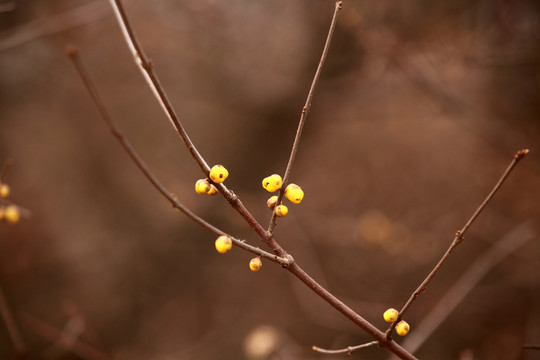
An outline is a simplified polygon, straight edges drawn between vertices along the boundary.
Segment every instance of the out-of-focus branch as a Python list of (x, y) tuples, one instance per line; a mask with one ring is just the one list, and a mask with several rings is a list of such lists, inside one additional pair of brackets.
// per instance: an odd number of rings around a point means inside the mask
[(173, 207), (181, 212), (190, 219), (204, 228), (217, 235), (228, 235), (235, 245), (245, 250), (285, 266), (289, 264), (289, 260), (270, 253), (248, 244), (243, 241), (230, 236), (220, 229), (202, 219), (181, 203), (178, 200), (157, 178), (151, 171), (113, 120), (108, 111), (101, 97), (81, 61), (79, 55), (78, 50), (73, 47), (68, 47), (66, 53), (70, 58), (85, 86), (92, 98), (104, 120), (112, 133), (139, 169), (150, 182), (158, 191), (165, 198), (171, 203)]
[(110, 14), (106, 5), (101, 1), (93, 1), (93, 2), (74, 8), (56, 15), (51, 16), (41, 20), (35, 20), (27, 24), (18, 27), (12, 30), (7, 31), (0, 35), (0, 51), (7, 50), (29, 42), (38, 38), (51, 35), (77, 27), (88, 24), (105, 17)]
[[(279, 192), (276, 204), (280, 204), (284, 194), (284, 191), (289, 182), (290, 176), (299, 145), (304, 125), (311, 107), (312, 99), (327, 57), (334, 32), (336, 26), (338, 13), (342, 8), (342, 1), (336, 1), (334, 11), (324, 47), (310, 88), (307, 97), (305, 104), (302, 109), (300, 119), (288, 162), (283, 179), (283, 185)], [(271, 235), (275, 227), (277, 217), (275, 209), (273, 210), (268, 229), (268, 234)]]
[[(21, 318), (25, 327), (42, 338), (81, 358), (87, 360), (106, 360), (110, 357), (94, 347), (81, 341), (78, 337), (71, 333), (67, 333), (29, 314), (25, 313), (21, 313)], [(64, 340), (69, 339), (69, 342)]]
[(510, 164), (491, 191), (462, 228), (463, 229), (457, 231), (453, 241), (443, 256), (428, 275), (411, 295), (408, 300), (399, 312), (399, 316), (397, 321), (391, 324), (386, 333), (386, 337), (389, 339), (396, 325), (419, 295), (423, 293), (429, 283), (445, 263), (450, 255), (457, 246), (464, 240), (464, 236), (468, 230), (489, 202), (497, 192), (515, 167), (529, 152), (529, 149), (524, 149), (517, 152), (514, 156)]
[(26, 358), (27, 351), (25, 343), (22, 338), (19, 328), (15, 321), (11, 310), (4, 295), (2, 288), (0, 286), (0, 314), (4, 322), (10, 338), (12, 342), (15, 349), (15, 359), (22, 359)]
[(10, 167), (13, 165), (14, 161), (13, 159), (9, 158), (4, 161), (1, 171), (0, 169), (0, 182), (4, 182), (3, 181), (5, 178)]

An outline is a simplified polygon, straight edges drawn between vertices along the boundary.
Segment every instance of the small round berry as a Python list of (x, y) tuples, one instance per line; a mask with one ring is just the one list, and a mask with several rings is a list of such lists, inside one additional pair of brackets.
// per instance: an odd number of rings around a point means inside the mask
[(195, 191), (199, 194), (206, 194), (211, 188), (210, 184), (211, 185), (207, 179), (200, 179), (196, 182), (195, 187)]
[(0, 183), (0, 197), (2, 198), (6, 198), (9, 196), (10, 192), (10, 188), (7, 184), (3, 183)]
[(396, 325), (395, 329), (398, 335), (403, 336), (404, 336), (408, 333), (410, 329), (410, 325), (406, 322), (402, 320)]
[(267, 205), (269, 209), (274, 210), (275, 207), (277, 203), (277, 200), (278, 196), (271, 196), (267, 201)]
[(290, 201), (296, 204), (299, 204), (302, 200), (304, 196), (304, 192), (303, 191), (298, 185), (294, 184), (289, 184), (286, 188), (285, 193), (285, 197)]
[(218, 193), (218, 189), (212, 184), (210, 184), (210, 188), (207, 193), (209, 195), (213, 196), (217, 194)]
[(259, 270), (262, 266), (262, 262), (260, 258), (258, 257), (257, 257), (250, 260), (249, 266), (251, 270), (251, 271), (255, 272)]
[(216, 165), (211, 168), (209, 176), (210, 178), (214, 183), (221, 183), (226, 180), (229, 174), (228, 171), (224, 166), (220, 165)]
[(275, 212), (278, 217), (282, 217), (286, 216), (288, 212), (288, 208), (284, 205), (279, 205), (275, 208)]
[(385, 321), (390, 323), (394, 322), (398, 319), (399, 313), (396, 309), (392, 308), (389, 308), (384, 312), (383, 317)]
[(263, 188), (270, 192), (274, 192), (280, 189), (281, 189), (283, 182), (282, 184), (282, 179), (280, 175), (276, 174), (273, 174), (263, 179), (262, 184)]
[(219, 253), (224, 254), (230, 250), (231, 250), (232, 246), (232, 241), (230, 237), (223, 235), (221, 236), (220, 236), (216, 239), (215, 244), (216, 249)]
[(20, 212), (18, 207), (14, 205), (10, 205), (6, 207), (5, 206), (3, 214), (6, 221), (12, 224), (14, 224), (18, 222), (20, 218)]

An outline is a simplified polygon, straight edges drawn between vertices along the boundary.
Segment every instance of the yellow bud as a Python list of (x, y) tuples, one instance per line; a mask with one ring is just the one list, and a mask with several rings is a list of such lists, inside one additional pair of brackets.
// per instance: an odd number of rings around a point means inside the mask
[(3, 183), (0, 183), (0, 197), (2, 198), (6, 198), (9, 196), (10, 192), (10, 188), (7, 184)]
[(221, 236), (220, 236), (216, 239), (215, 244), (216, 249), (219, 253), (224, 254), (230, 250), (231, 250), (232, 246), (232, 241), (230, 237), (223, 235)]
[(20, 212), (17, 206), (13, 205), (10, 205), (4, 208), (4, 214), (3, 214), (6, 221), (12, 224), (14, 224), (18, 222), (20, 218)]
[(288, 208), (284, 205), (278, 205), (275, 210), (276, 214), (278, 217), (282, 217), (286, 216), (288, 212)]
[(212, 184), (210, 184), (210, 188), (207, 193), (208, 195), (212, 195), (212, 196), (217, 194), (218, 193), (218, 189)]
[(267, 201), (267, 205), (269, 209), (274, 210), (275, 207), (277, 203), (277, 200), (278, 196), (271, 196)]
[(210, 184), (211, 185), (207, 179), (200, 179), (196, 182), (195, 187), (195, 191), (199, 194), (206, 194), (211, 188)]
[(260, 258), (258, 257), (251, 259), (250, 264), (249, 262), (249, 266), (251, 270), (251, 271), (255, 272), (259, 270), (262, 266), (262, 262)]
[(226, 180), (229, 174), (227, 170), (224, 166), (220, 165), (216, 165), (211, 168), (209, 176), (210, 178), (214, 183), (221, 183)]
[(392, 308), (389, 308), (384, 312), (383, 317), (385, 321), (390, 323), (394, 322), (398, 319), (399, 313), (396, 309)]
[(304, 192), (303, 191), (298, 185), (294, 184), (289, 184), (286, 189), (285, 192), (285, 197), (290, 201), (296, 204), (299, 204), (302, 200), (304, 196)]
[(410, 328), (409, 324), (406, 322), (402, 320), (396, 325), (395, 329), (398, 335), (403, 336), (404, 336), (409, 332)]
[(263, 188), (270, 192), (274, 192), (282, 188), (282, 180), (281, 176), (277, 174), (273, 174), (263, 179), (262, 184)]

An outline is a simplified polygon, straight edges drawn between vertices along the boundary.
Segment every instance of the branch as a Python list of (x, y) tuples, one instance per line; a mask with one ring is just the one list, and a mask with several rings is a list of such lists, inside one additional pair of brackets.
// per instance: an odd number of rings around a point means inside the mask
[(313, 350), (321, 353), (330, 354), (346, 354), (350, 355), (351, 354), (355, 351), (373, 346), (376, 346), (380, 343), (377, 341), (374, 341), (360, 345), (354, 346), (350, 346), (344, 349), (332, 350), (325, 349), (315, 346), (312, 347)]
[(14, 346), (15, 350), (15, 359), (22, 359), (26, 358), (27, 351), (26, 346), (23, 340), (19, 329), (14, 319), (13, 315), (4, 295), (2, 288), (0, 286), (0, 314), (3, 319), (10, 338)]
[(118, 140), (131, 159), (148, 180), (158, 191), (158, 192), (170, 202), (174, 208), (180, 211), (186, 216), (193, 221), (209, 231), (217, 235), (225, 235), (229, 236), (235, 245), (245, 250), (285, 266), (289, 264), (290, 260), (275, 255), (248, 244), (244, 240), (239, 240), (227, 234), (198, 216), (181, 203), (178, 200), (157, 178), (151, 171), (113, 120), (108, 111), (101, 97), (82, 63), (80, 59), (78, 50), (71, 46), (66, 49), (66, 54), (71, 60), (86, 88), (98, 109), (103, 119), (106, 123), (114, 137)]
[(14, 161), (13, 159), (9, 158), (5, 160), (1, 170), (0, 171), (0, 183), (4, 181), (5, 178), (10, 167), (13, 165)]
[(483, 253), (463, 274), (446, 293), (437, 304), (424, 318), (415, 328), (415, 331), (406, 338), (402, 345), (414, 353), (452, 312), (491, 269), (519, 248), (532, 239), (535, 235), (531, 228), (532, 221), (527, 221), (517, 227), (504, 236)]
[(419, 295), (423, 293), (429, 283), (445, 263), (452, 252), (464, 239), (464, 236), (468, 230), (489, 202), (497, 192), (515, 167), (529, 152), (529, 149), (524, 149), (519, 151), (515, 154), (513, 159), (494, 187), (474, 213), (469, 219), (462, 229), (457, 231), (455, 236), (451, 244), (445, 253), (433, 269), (413, 293), (403, 307), (399, 312), (399, 317), (397, 321), (391, 324), (386, 333), (387, 340), (391, 337), (392, 332), (399, 321)]
[[(291, 172), (298, 149), (303, 128), (310, 110), (315, 89), (317, 85), (325, 62), (328, 54), (334, 31), (336, 26), (337, 16), (342, 7), (342, 1), (336, 1), (335, 8), (326, 40), (320, 60), (311, 85), (305, 104), (302, 109), (300, 118), (297, 130), (288, 162), (283, 179), (283, 185), (279, 192), (276, 204), (280, 204), (282, 200), (286, 186), (288, 185)], [(277, 216), (274, 208), (270, 221), (268, 229), (268, 234), (271, 235), (276, 225)]]

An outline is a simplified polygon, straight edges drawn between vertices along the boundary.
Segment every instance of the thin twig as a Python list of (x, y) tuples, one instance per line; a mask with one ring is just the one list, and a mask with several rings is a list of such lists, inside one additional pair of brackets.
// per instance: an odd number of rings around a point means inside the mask
[(115, 138), (117, 139), (133, 161), (144, 175), (159, 192), (164, 197), (172, 204), (173, 208), (177, 209), (193, 221), (209, 231), (217, 235), (227, 235), (232, 239), (233, 244), (245, 250), (285, 266), (289, 264), (289, 260), (270, 253), (248, 244), (227, 234), (198, 216), (181, 203), (178, 200), (157, 178), (151, 171), (113, 120), (108, 111), (101, 97), (82, 63), (80, 59), (78, 50), (70, 45), (66, 51), (77, 71), (87, 90), (91, 96), (101, 115)]
[(429, 274), (412, 294), (408, 300), (399, 312), (399, 316), (398, 320), (390, 325), (386, 332), (387, 339), (390, 339), (392, 332), (396, 325), (419, 295), (423, 293), (426, 289), (426, 287), (432, 279), (442, 267), (454, 249), (464, 240), (464, 236), (468, 230), (489, 202), (500, 188), (509, 175), (519, 162), (522, 159), (529, 153), (529, 149), (523, 149), (516, 153), (510, 164), (491, 191), (469, 219), (462, 229), (457, 231), (455, 236), (451, 244), (445, 253)]
[(27, 352), (25, 343), (22, 338), (21, 333), (15, 321), (11, 310), (7, 302), (3, 291), (0, 286), (0, 314), (3, 319), (10, 338), (12, 342), (15, 349), (16, 359), (25, 359)]
[[(127, 44), (130, 49), (135, 61), (143, 76), (168, 118), (204, 174), (208, 177), (210, 168), (206, 161), (198, 151), (185, 130), (166, 94), (166, 93), (153, 69), (153, 63), (146, 56), (136, 36), (127, 16), (120, 0), (110, 0), (113, 9)], [(267, 235), (266, 231), (251, 214), (245, 207), (239, 198), (222, 183), (215, 185), (230, 204), (245, 220), (269, 247), (279, 256), (284, 258), (288, 255), (275, 240)]]
[[(342, 1), (336, 1), (335, 8), (326, 40), (320, 60), (307, 96), (306, 102), (301, 111), (301, 114), (297, 130), (286, 169), (283, 178), (283, 185), (279, 192), (277, 200), (277, 204), (281, 203), (284, 193), (284, 191), (289, 182), (290, 176), (296, 155), (298, 151), (299, 144), (303, 129), (305, 123), (312, 104), (312, 99), (328, 54), (333, 35), (336, 25), (338, 14), (342, 7)], [(271, 235), (276, 225), (277, 216), (274, 208), (268, 227), (268, 234)]]
[(411, 352), (414, 353), (444, 321), (492, 268), (536, 236), (531, 228), (532, 221), (527, 221), (518, 226), (495, 243), (480, 256), (463, 274), (442, 297), (435, 307), (425, 315), (422, 321), (415, 327), (414, 332), (409, 335), (401, 345), (405, 347)]
[(0, 169), (0, 182), (3, 182), (5, 178), (10, 167), (13, 165), (14, 161), (13, 159), (9, 158), (4, 161), (1, 171)]
[(355, 346), (350, 346), (346, 348), (342, 349), (334, 350), (325, 349), (315, 346), (312, 347), (313, 350), (321, 353), (330, 354), (346, 354), (350, 355), (351, 354), (355, 351), (366, 348), (379, 345), (379, 341), (373, 341), (371, 342)]
[(524, 349), (535, 350), (540, 350), (540, 345), (530, 344), (524, 344), (522, 348)]

